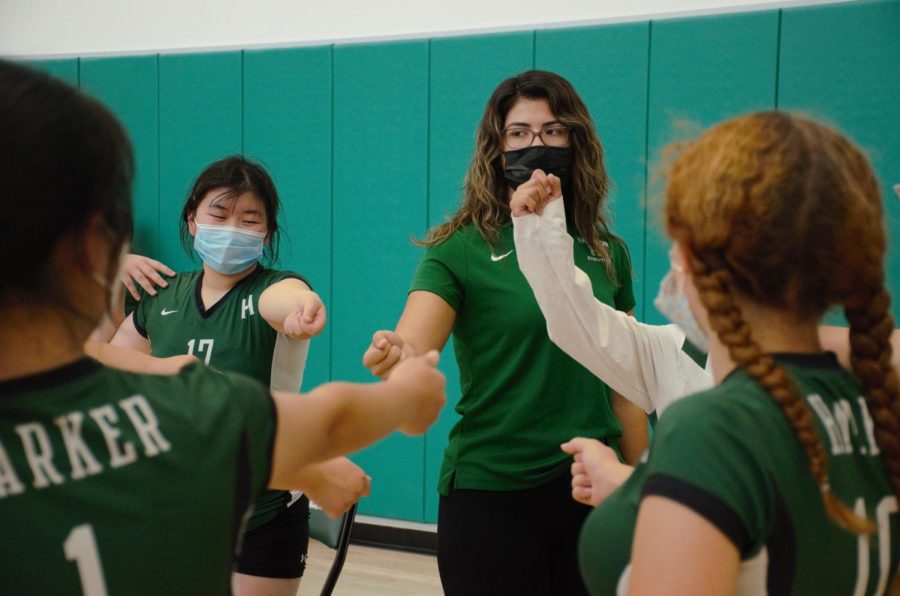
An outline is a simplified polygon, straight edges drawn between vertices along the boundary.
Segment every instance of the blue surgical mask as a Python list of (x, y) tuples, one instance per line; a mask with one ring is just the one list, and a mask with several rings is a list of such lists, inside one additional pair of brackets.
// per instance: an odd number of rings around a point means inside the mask
[(705, 353), (709, 353), (709, 344), (707, 335), (702, 329), (690, 309), (684, 286), (685, 282), (685, 277), (683, 272), (676, 269), (676, 265), (672, 264), (672, 268), (661, 281), (658, 294), (653, 303), (657, 310), (661, 313), (671, 322), (679, 326), (693, 345)]
[(265, 233), (238, 229), (232, 227), (203, 224), (198, 223), (194, 243), (194, 248), (200, 256), (204, 263), (221, 274), (230, 275), (242, 272), (251, 266), (261, 258), (264, 247)]

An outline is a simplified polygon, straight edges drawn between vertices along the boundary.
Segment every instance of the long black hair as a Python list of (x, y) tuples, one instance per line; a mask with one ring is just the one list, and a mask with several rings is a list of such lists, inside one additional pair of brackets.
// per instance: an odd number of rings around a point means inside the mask
[(80, 235), (92, 217), (99, 215), (110, 238), (110, 268), (105, 279), (113, 280), (120, 250), (132, 233), (131, 187), (134, 169), (131, 147), (126, 134), (116, 118), (98, 102), (59, 80), (20, 64), (0, 60), (0, 209), (5, 219), (0, 241), (0, 305), (12, 301), (54, 301), (68, 306), (80, 314), (85, 309), (71, 303), (52, 270), (51, 257), (59, 241), (67, 234)]

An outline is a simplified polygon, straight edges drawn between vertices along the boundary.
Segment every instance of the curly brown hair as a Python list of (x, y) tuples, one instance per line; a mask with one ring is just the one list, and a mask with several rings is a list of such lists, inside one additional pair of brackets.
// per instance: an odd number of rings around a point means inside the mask
[(842, 304), (850, 324), (851, 364), (866, 394), (880, 449), (895, 493), (900, 494), (900, 387), (891, 363), (890, 335), (894, 325), (884, 284), (885, 231), (883, 226), (881, 195), (874, 173), (862, 152), (840, 133), (804, 117), (773, 111), (739, 117), (715, 126), (693, 143), (688, 143), (671, 166), (666, 193), (665, 223), (671, 237), (688, 251), (693, 282), (708, 314), (710, 325), (728, 351), (732, 360), (765, 388), (780, 407), (805, 452), (831, 518), (844, 527), (859, 533), (873, 531), (873, 524), (857, 516), (830, 491), (827, 456), (805, 401), (783, 368), (756, 343), (733, 298), (736, 292), (757, 302), (795, 314), (799, 321), (817, 321), (829, 306)]
[(507, 114), (519, 99), (546, 100), (552, 112), (560, 122), (570, 127), (570, 142), (573, 152), (571, 188), (566, 191), (572, 198), (574, 224), (582, 238), (604, 261), (610, 278), (615, 282), (615, 273), (605, 241), (611, 234), (604, 211), (609, 184), (604, 162), (604, 151), (586, 106), (570, 83), (555, 73), (537, 70), (530, 70), (509, 78), (500, 83), (489, 99), (476, 132), (476, 148), (464, 181), (462, 205), (450, 220), (431, 229), (424, 240), (415, 242), (420, 245), (438, 245), (463, 226), (473, 223), (486, 241), (493, 244), (499, 239), (500, 229), (511, 222), (507, 181), (504, 176), (503, 162), (504, 142), (502, 132)]

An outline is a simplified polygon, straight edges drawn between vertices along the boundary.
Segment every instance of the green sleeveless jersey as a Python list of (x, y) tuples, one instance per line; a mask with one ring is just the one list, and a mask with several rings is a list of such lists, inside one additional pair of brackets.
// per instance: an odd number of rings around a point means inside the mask
[[(612, 411), (608, 387), (557, 347), (547, 336), (546, 323), (530, 287), (518, 266), (511, 224), (503, 228), (498, 242), (491, 247), (471, 224), (458, 230), (444, 242), (427, 248), (421, 260), (410, 291), (425, 290), (443, 298), (456, 312), (453, 335), (462, 395), (455, 409), (463, 417), (452, 428), (439, 479), (439, 493), (446, 495), (451, 487), (486, 490), (520, 490), (546, 483), (569, 468), (568, 457), (558, 446), (574, 436), (607, 437), (620, 435), (622, 430)], [(621, 241), (610, 237), (609, 248), (618, 284), (612, 284), (605, 264), (582, 240), (574, 243), (575, 263), (590, 277), (596, 298), (625, 312), (633, 308), (632, 274), (626, 248)]]
[(802, 448), (777, 404), (744, 370), (736, 370), (717, 387), (674, 403), (660, 419), (647, 461), (639, 465), (629, 480), (591, 513), (582, 530), (579, 557), (583, 577), (592, 594), (614, 594), (626, 585), (635, 522), (641, 498), (650, 495), (662, 496), (682, 504), (707, 519), (735, 544), (742, 558), (737, 594), (836, 594), (857, 596), (882, 594), (897, 570), (900, 533), (897, 516), (897, 499), (889, 483), (874, 436), (873, 423), (855, 377), (841, 369), (833, 354), (792, 354), (775, 356), (785, 366), (805, 398), (829, 457), (831, 490), (845, 503), (878, 525), (877, 534), (858, 536), (841, 529), (829, 519)]
[(265, 388), (247, 377), (219, 373), (194, 365), (173, 376), (141, 375), (103, 368), (94, 361), (85, 359), (49, 372), (0, 383), (0, 593), (101, 596), (108, 594), (148, 595), (173, 594), (222, 594), (230, 592), (230, 576), (241, 528), (253, 499), (268, 482), (275, 429), (275, 407)]
[(310, 284), (296, 273), (269, 270), (259, 265), (256, 270), (241, 281), (209, 309), (204, 309), (200, 293), (203, 271), (180, 273), (168, 280), (169, 287), (159, 289), (156, 296), (143, 295), (134, 312), (134, 322), (138, 331), (151, 342), (152, 355), (162, 357), (191, 353), (208, 365), (221, 370), (243, 373), (256, 379), (272, 389), (297, 392), (302, 381), (306, 342), (291, 340), (275, 331), (258, 313), (258, 297), (270, 286), (285, 279), (294, 278)]
[[(191, 353), (207, 365), (219, 370), (243, 373), (258, 380), (271, 389), (292, 392), (299, 392), (309, 342), (290, 339), (276, 332), (258, 312), (258, 298), (270, 286), (289, 277), (309, 283), (296, 273), (277, 271), (258, 266), (256, 270), (237, 284), (208, 310), (204, 308), (201, 296), (202, 271), (179, 273), (168, 280), (168, 288), (159, 288), (156, 297), (143, 293), (133, 313), (136, 330), (150, 341), (153, 356), (164, 357)], [(252, 530), (273, 519), (291, 498), (287, 491), (267, 491), (256, 503), (247, 529)]]

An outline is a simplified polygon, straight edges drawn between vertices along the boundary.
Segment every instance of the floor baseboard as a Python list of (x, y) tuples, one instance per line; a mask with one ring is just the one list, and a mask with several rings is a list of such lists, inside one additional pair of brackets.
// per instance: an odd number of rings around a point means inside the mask
[(436, 555), (437, 539), (436, 531), (390, 526), (357, 519), (354, 523), (350, 536), (351, 543), (429, 555)]

